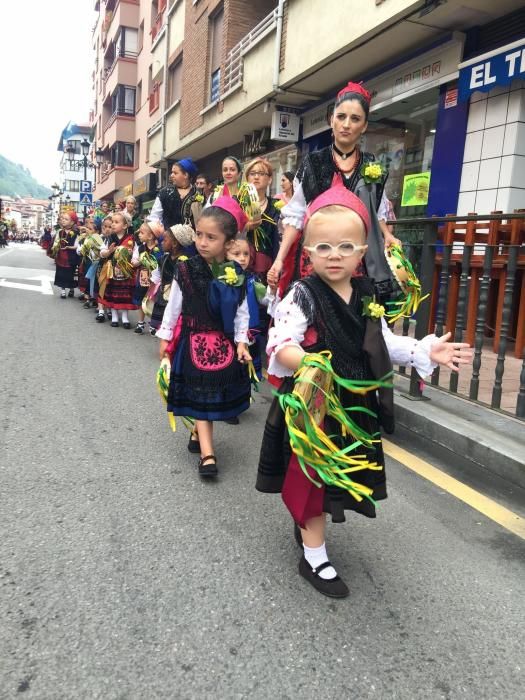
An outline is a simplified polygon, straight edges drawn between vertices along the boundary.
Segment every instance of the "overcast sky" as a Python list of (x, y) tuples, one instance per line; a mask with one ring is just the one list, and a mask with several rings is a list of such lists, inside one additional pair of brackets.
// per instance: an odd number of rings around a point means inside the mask
[(40, 183), (49, 187), (59, 176), (57, 145), (62, 130), (70, 120), (87, 123), (93, 99), (91, 88), (91, 73), (93, 69), (94, 57), (91, 46), (92, 30), (97, 15), (94, 11), (94, 0), (26, 0), (22, 2), (11, 2), (4, 0), (0, 12), (3, 32), (0, 42), (0, 63), (2, 91), (2, 105), (0, 113), (0, 154), (27, 167)]

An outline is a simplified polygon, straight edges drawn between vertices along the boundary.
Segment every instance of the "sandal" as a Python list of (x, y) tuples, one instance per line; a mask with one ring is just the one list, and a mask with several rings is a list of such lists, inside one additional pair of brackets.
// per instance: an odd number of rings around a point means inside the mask
[(337, 575), (331, 579), (324, 579), (318, 574), (332, 564), (328, 561), (313, 569), (303, 555), (299, 563), (299, 573), (304, 578), (319, 592), (326, 596), (334, 598), (346, 598), (349, 594), (349, 589), (343, 580)]
[[(214, 455), (210, 455), (201, 458), (198, 465), (198, 471), (200, 476), (204, 478), (212, 478), (217, 476), (218, 472), (216, 463), (216, 459)], [(208, 460), (213, 460), (213, 462), (208, 462)]]

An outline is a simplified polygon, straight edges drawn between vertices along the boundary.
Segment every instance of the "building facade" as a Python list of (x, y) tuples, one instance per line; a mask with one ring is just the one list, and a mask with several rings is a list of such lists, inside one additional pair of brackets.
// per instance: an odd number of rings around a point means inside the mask
[(87, 124), (77, 124), (69, 122), (60, 135), (57, 149), (61, 155), (60, 160), (60, 188), (61, 194), (59, 207), (73, 211), (82, 216), (93, 204), (93, 184), (95, 164), (89, 157), (85, 162), (81, 142), (88, 142), (91, 150), (91, 126)]
[(109, 200), (116, 203), (134, 193), (142, 207), (156, 195), (156, 170), (150, 166), (147, 148), (147, 131), (157, 118), (153, 107), (155, 95), (152, 59), (152, 50), (155, 39), (154, 27), (166, 3), (134, 0), (96, 0), (94, 7), (98, 14), (93, 31), (93, 48), (95, 55), (95, 64), (92, 76), (93, 80), (94, 103), (91, 118), (93, 130), (93, 151), (103, 150), (103, 165), (98, 169), (94, 190), (95, 198)]
[(273, 192), (279, 188), (279, 174), (296, 168), (306, 153), (330, 143), (329, 117), (335, 93), (350, 80), (363, 81), (373, 94), (369, 126), (362, 145), (390, 168), (387, 192), (397, 217), (525, 207), (525, 189), (514, 183), (521, 178), (525, 153), (522, 141), (524, 60), (515, 52), (513, 82), (465, 95), (458, 87), (461, 74), (486, 54), (510, 46), (517, 53), (525, 36), (525, 11), (518, 0), (468, 0), (363, 0), (353, 14), (354, 1), (320, 0), (110, 0), (94, 3), (99, 14), (94, 33), (96, 60), (94, 74), (95, 104), (93, 122), (96, 128), (95, 148), (104, 148), (105, 162), (96, 184), (96, 197), (119, 199), (130, 192), (151, 203), (156, 187), (165, 184), (173, 161), (190, 155), (210, 178), (218, 179), (222, 157), (230, 153), (245, 162), (262, 154), (274, 165)]

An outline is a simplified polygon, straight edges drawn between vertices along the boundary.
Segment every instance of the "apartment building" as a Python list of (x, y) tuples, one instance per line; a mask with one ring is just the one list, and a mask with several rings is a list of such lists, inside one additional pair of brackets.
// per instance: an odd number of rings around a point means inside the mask
[(96, 0), (93, 7), (98, 14), (93, 31), (94, 68), (92, 73), (94, 101), (91, 119), (93, 135), (92, 155), (98, 150), (103, 152), (102, 165), (98, 168), (94, 189), (95, 198), (117, 202), (134, 193), (142, 206), (154, 197), (157, 189), (155, 169), (150, 165), (147, 150), (147, 130), (157, 118), (149, 95), (153, 93), (153, 83), (151, 53), (155, 35), (154, 28), (158, 16), (162, 14), (166, 3), (134, 0)]
[[(94, 178), (95, 163), (88, 158), (84, 169), (84, 156), (87, 156), (91, 147), (91, 126), (87, 124), (78, 124), (69, 122), (61, 133), (58, 144), (57, 149), (61, 154), (60, 163), (60, 181), (59, 186), (62, 192), (62, 209), (74, 211), (78, 214), (83, 215), (85, 209), (90, 208), (93, 201), (92, 188), (91, 184)], [(90, 183), (89, 188), (83, 183)]]
[[(525, 206), (525, 188), (515, 186), (525, 162), (524, 99), (525, 60), (514, 58), (513, 80), (485, 84), (473, 91), (458, 90), (458, 80), (488, 53), (492, 55), (525, 48), (525, 11), (517, 0), (313, 0), (110, 0), (94, 2), (99, 14), (93, 37), (96, 60), (93, 75), (95, 98), (93, 121), (96, 131), (94, 148), (103, 148), (105, 162), (96, 180), (96, 197), (118, 199), (133, 191), (145, 204), (154, 197), (156, 187), (164, 185), (173, 160), (189, 154), (210, 177), (219, 178), (221, 160), (228, 152), (245, 162), (261, 153), (272, 162), (276, 174), (271, 189), (278, 189), (280, 172), (296, 169), (305, 153), (330, 143), (329, 119), (335, 93), (349, 80), (364, 81), (374, 95), (369, 127), (362, 143), (390, 168), (387, 192), (397, 215), (433, 214)], [(415, 177), (426, 183), (425, 196), (409, 197)]]
[[(163, 5), (155, 23), (151, 59), (156, 121), (148, 128), (146, 149), (150, 164), (165, 175), (173, 160), (190, 154), (207, 174), (218, 178), (222, 157), (229, 152), (245, 162), (262, 153), (272, 162), (276, 175), (271, 189), (278, 189), (280, 172), (295, 169), (304, 154), (330, 143), (329, 117), (336, 92), (349, 80), (364, 81), (374, 95), (369, 127), (362, 144), (390, 167), (387, 191), (397, 215), (442, 214), (450, 212), (525, 207), (525, 189), (515, 186), (525, 164), (525, 139), (521, 126), (525, 109), (525, 61), (515, 57), (514, 79), (503, 86), (498, 81), (468, 95), (458, 93), (459, 74), (486, 52), (525, 51), (525, 10), (518, 0), (363, 0), (171, 0)], [(495, 119), (499, 128), (493, 145), (487, 133), (485, 150), (469, 133), (492, 128)], [(409, 198), (411, 184), (417, 176), (427, 184), (424, 197)], [(477, 100), (485, 102), (485, 110), (474, 106)]]

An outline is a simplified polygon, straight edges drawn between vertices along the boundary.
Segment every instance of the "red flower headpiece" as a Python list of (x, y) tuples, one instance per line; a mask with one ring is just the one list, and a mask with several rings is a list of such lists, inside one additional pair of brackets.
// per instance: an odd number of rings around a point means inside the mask
[(349, 82), (343, 89), (339, 91), (337, 95), (337, 99), (338, 99), (345, 94), (351, 92), (360, 94), (364, 97), (368, 104), (370, 104), (372, 97), (371, 93), (363, 87), (362, 83)]
[(312, 216), (319, 210), (328, 206), (337, 205), (347, 208), (355, 212), (362, 219), (367, 235), (370, 228), (370, 215), (365, 205), (360, 198), (351, 192), (343, 185), (336, 185), (331, 187), (313, 200), (307, 209), (305, 222), (305, 226)]

